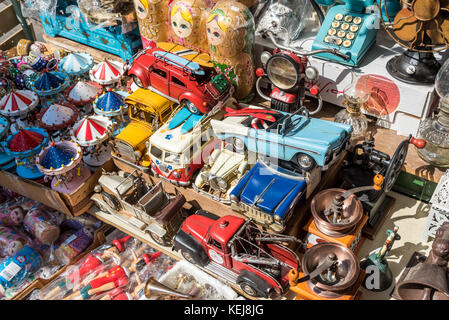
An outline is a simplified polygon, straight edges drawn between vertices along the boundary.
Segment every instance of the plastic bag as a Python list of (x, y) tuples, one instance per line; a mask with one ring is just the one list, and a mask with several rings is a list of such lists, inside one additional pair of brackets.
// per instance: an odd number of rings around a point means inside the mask
[(78, 0), (78, 6), (86, 23), (91, 23), (106, 26), (112, 26), (126, 23), (130, 23), (137, 20), (136, 19), (133, 0)]
[(262, 35), (264, 30), (271, 31), (280, 42), (286, 45), (294, 41), (299, 39), (300, 35), (304, 28), (306, 19), (314, 10), (309, 0), (270, 0), (265, 7), (264, 11), (261, 14), (257, 24), (256, 35)]
[(56, 15), (57, 5), (58, 2), (63, 2), (65, 1), (51, 0), (24, 0), (20, 1), (22, 13), (24, 17), (33, 19), (38, 20), (40, 19), (39, 14), (45, 13), (47, 15), (52, 15), (52, 16)]

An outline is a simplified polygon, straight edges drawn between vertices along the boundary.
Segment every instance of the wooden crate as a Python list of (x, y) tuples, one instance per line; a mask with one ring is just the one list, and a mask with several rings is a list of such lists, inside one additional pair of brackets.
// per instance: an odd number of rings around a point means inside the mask
[[(3, 0), (0, 0), (0, 50), (7, 50), (16, 46), (17, 42), (21, 39), (26, 37), (25, 33), (17, 17), (12, 4), (7, 2)], [(28, 26), (32, 31), (32, 24), (27, 21)]]
[(26, 197), (35, 200), (70, 216), (78, 216), (86, 212), (92, 204), (90, 197), (103, 169), (108, 170), (106, 171), (112, 170), (113, 164), (111, 160), (110, 160), (89, 177), (89, 179), (70, 195), (55, 191), (43, 185), (31, 180), (25, 179), (6, 171), (0, 171), (0, 185)]
[(94, 239), (91, 245), (82, 253), (76, 257), (70, 262), (59, 270), (53, 275), (49, 279), (44, 279), (38, 278), (33, 281), (25, 288), (16, 294), (11, 300), (21, 300), (25, 299), (35, 290), (44, 288), (47, 284), (51, 282), (63, 273), (68, 267), (77, 263), (93, 250), (106, 242), (106, 234), (114, 230), (114, 228), (104, 223), (100, 228), (96, 230), (94, 235)]

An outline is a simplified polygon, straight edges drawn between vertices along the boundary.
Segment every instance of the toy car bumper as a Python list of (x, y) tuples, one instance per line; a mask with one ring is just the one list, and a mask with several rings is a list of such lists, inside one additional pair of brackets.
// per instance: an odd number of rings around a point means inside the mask
[(345, 151), (349, 149), (351, 145), (349, 137), (348, 138), (345, 143), (342, 144), (338, 149), (333, 152), (332, 157), (324, 166), (323, 164), (322, 171), (325, 171), (329, 169), (343, 154), (343, 151)]
[(151, 172), (156, 176), (162, 179), (163, 180), (176, 185), (177, 186), (189, 186), (191, 182), (189, 181), (183, 181), (166, 178), (166, 177), (158, 173), (152, 168), (151, 167)]

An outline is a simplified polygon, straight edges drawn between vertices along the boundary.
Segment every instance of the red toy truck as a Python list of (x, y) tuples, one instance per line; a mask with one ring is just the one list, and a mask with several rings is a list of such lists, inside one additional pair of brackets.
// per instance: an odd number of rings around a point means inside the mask
[(231, 282), (239, 285), (244, 292), (250, 296), (268, 298), (272, 294), (280, 296), (289, 288), (288, 273), (291, 269), (299, 270), (299, 258), (292, 250), (279, 243), (293, 240), (297, 238), (266, 233), (260, 230), (252, 221), (231, 215), (220, 217), (206, 211), (200, 210), (195, 214), (187, 217), (173, 241), (173, 250), (180, 250), (183, 257), (191, 263), (199, 265)]
[(230, 82), (223, 74), (219, 73), (215, 70), (208, 54), (204, 53), (199, 53), (179, 45), (166, 42), (160, 42), (142, 51), (133, 58), (132, 62), (128, 67), (128, 75), (132, 76), (134, 81), (137, 86), (148, 89), (175, 102), (186, 105), (190, 112), (194, 114), (208, 113), (219, 101), (224, 102), (232, 96), (233, 88)]

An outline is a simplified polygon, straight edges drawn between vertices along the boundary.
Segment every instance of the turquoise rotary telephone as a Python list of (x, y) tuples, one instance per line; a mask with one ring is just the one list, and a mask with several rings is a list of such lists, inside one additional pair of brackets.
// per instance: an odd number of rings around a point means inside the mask
[[(312, 50), (331, 48), (336, 48), (342, 53), (350, 56), (350, 60), (345, 60), (328, 53), (322, 53), (314, 56), (323, 59), (333, 61), (343, 64), (353, 66), (358, 66), (368, 51), (375, 42), (378, 28), (381, 27), (379, 19), (379, 15), (375, 12), (365, 12), (365, 8), (373, 5), (375, 0), (341, 0), (346, 3), (341, 5), (336, 5), (330, 8), (313, 43)], [(333, 5), (336, 0), (315, 0), (319, 5), (326, 6)]]

